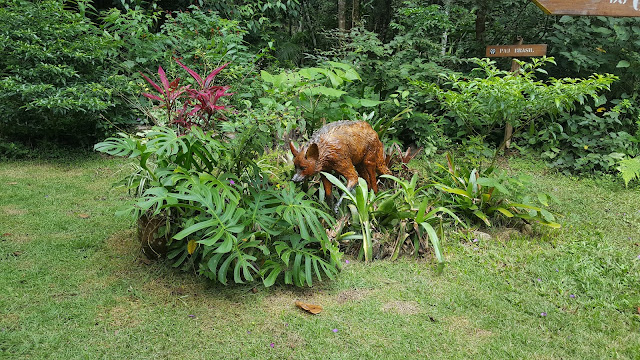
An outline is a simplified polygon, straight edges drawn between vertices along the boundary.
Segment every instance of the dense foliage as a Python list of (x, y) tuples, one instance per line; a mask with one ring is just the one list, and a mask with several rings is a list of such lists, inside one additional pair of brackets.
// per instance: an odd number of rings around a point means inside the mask
[[(121, 181), (135, 196), (122, 213), (165, 221), (162, 235), (169, 239), (169, 256), (175, 266), (192, 267), (221, 283), (261, 280), (268, 286), (281, 279), (298, 287), (337, 273), (342, 252), (353, 250), (367, 261), (387, 255), (395, 260), (408, 243), (413, 255), (432, 252), (441, 266), (445, 261), (441, 243), (450, 230), (525, 222), (557, 227), (550, 195), (530, 193), (528, 179), (502, 172), (494, 165), (508, 141), (518, 152), (539, 154), (549, 166), (570, 173), (620, 171), (626, 184), (639, 177), (640, 112), (635, 108), (639, 43), (632, 38), (640, 32), (636, 19), (555, 17), (545, 15), (528, 0), (473, 1), (467, 0), (428, 1), (229, 0), (219, 1), (44, 1), (4, 0), (0, 9), (0, 145), (0, 158), (14, 158), (29, 152), (25, 144), (47, 140), (85, 145), (108, 136), (94, 148), (104, 153), (133, 159), (131, 171)], [(313, 183), (300, 189), (288, 181), (288, 161), (281, 148), (290, 141), (304, 142), (323, 124), (344, 119), (369, 121), (389, 150), (388, 162), (400, 161), (393, 175), (385, 176), (383, 191), (374, 195), (361, 180), (352, 193), (345, 190), (339, 179), (326, 175), (344, 191), (346, 199), (335, 214), (324, 203), (324, 192)], [(527, 43), (548, 42), (550, 57), (517, 62), (519, 71), (508, 71), (511, 59), (481, 60), (486, 44), (511, 44), (520, 35)], [(407, 166), (412, 153), (400, 150), (411, 145), (420, 148), (434, 166), (423, 172)], [(502, 132), (509, 125), (514, 131), (505, 137)]]
[(110, 58), (117, 53), (118, 45), (99, 31), (87, 18), (78, 13), (65, 10), (61, 1), (32, 2), (17, 0), (5, 2), (0, 9), (0, 49), (3, 55), (0, 59), (0, 136), (36, 141), (45, 138), (56, 140), (74, 141), (90, 139), (103, 134), (105, 129), (128, 120), (120, 115), (129, 112), (118, 97), (118, 92), (127, 91), (128, 81), (115, 73)]

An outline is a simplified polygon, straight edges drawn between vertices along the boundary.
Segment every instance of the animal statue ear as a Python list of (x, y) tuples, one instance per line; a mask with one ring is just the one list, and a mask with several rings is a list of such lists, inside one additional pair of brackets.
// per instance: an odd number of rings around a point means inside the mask
[(319, 157), (319, 150), (317, 144), (313, 143), (308, 148), (305, 157), (308, 159), (317, 160)]
[(290, 149), (294, 157), (297, 156), (298, 152), (299, 152), (295, 147), (292, 141), (291, 140), (289, 144), (290, 148)]

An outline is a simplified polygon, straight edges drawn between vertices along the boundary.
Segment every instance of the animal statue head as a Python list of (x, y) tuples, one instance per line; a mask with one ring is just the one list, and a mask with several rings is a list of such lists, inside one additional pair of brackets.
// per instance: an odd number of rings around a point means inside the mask
[(300, 149), (296, 149), (293, 143), (289, 143), (291, 151), (294, 156), (294, 162), (296, 173), (291, 180), (295, 182), (300, 182), (316, 173), (316, 167), (319, 156), (319, 150), (317, 144), (313, 143), (307, 147), (301, 147)]

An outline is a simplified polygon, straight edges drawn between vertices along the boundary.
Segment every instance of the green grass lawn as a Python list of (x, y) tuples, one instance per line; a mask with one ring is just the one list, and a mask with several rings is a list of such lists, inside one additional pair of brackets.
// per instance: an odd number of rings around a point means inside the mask
[[(368, 265), (351, 259), (336, 281), (325, 282), (306, 290), (279, 285), (253, 293), (252, 286), (217, 286), (191, 274), (176, 271), (164, 262), (146, 264), (140, 260), (133, 221), (113, 216), (127, 194), (110, 186), (121, 176), (122, 160), (93, 157), (57, 162), (5, 162), (0, 165), (0, 357), (23, 358), (318, 359), (405, 359), (409, 358), (454, 359), (567, 359), (640, 358), (640, 190), (626, 189), (616, 180), (568, 177), (546, 172), (541, 164), (516, 158), (510, 161), (511, 170), (531, 174), (537, 189), (552, 193), (561, 201), (552, 209), (563, 214), (561, 230), (534, 229), (535, 236), (497, 236), (476, 243), (451, 237), (445, 242), (445, 256), (449, 262), (442, 275), (436, 275), (432, 261), (379, 261)], [(316, 316), (305, 314), (294, 306), (296, 299), (324, 306), (324, 311)]]

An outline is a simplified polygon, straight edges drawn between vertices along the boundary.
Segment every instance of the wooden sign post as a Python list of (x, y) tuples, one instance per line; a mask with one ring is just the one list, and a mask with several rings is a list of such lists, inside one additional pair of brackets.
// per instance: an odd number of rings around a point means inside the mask
[(486, 47), (486, 57), (527, 57), (542, 56), (546, 55), (547, 49), (547, 44), (529, 44), (525, 45), (519, 44), (514, 45), (495, 45)]
[[(525, 57), (542, 56), (546, 55), (547, 48), (547, 44), (531, 44), (523, 45), (523, 38), (518, 36), (518, 41), (513, 45), (492, 45), (486, 47), (486, 57)], [(513, 134), (513, 128), (511, 124), (507, 123), (505, 127), (504, 141), (505, 151), (510, 148), (511, 138)], [(515, 73), (515, 72), (519, 71), (520, 67), (519, 63), (512, 59), (511, 71)]]
[(629, 17), (635, 17), (640, 16), (640, 0), (531, 0), (546, 13), (552, 15), (596, 16)]

